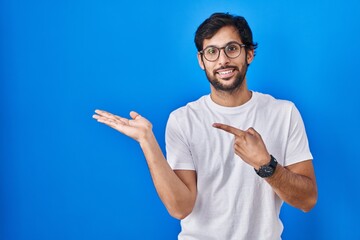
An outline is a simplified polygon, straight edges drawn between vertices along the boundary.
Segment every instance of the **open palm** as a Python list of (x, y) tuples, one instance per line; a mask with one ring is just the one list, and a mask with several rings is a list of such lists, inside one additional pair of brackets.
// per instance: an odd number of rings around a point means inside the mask
[(124, 118), (113, 114), (103, 110), (96, 110), (93, 118), (100, 122), (105, 124), (126, 135), (134, 139), (139, 142), (147, 137), (152, 130), (152, 124), (148, 120), (137, 113), (133, 111), (130, 114), (131, 119)]

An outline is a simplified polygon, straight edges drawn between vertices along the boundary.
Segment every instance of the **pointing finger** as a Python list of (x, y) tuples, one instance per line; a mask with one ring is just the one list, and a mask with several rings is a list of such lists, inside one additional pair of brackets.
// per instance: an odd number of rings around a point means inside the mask
[(243, 135), (244, 133), (245, 132), (241, 130), (231, 126), (224, 124), (218, 123), (214, 123), (213, 126), (214, 127), (225, 131), (232, 134), (237, 135)]

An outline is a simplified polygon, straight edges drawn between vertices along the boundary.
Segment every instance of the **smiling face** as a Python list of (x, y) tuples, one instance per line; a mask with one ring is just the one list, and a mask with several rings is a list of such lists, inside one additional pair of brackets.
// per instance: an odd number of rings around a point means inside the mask
[[(238, 89), (240, 89), (243, 84), (246, 77), (247, 68), (253, 59), (254, 54), (254, 50), (247, 50), (243, 47), (239, 56), (235, 58), (229, 58), (225, 53), (223, 48), (220, 52), (219, 58), (215, 61), (211, 62), (207, 60), (198, 52), (198, 59), (200, 67), (204, 70), (208, 79), (211, 84), (213, 91), (221, 91), (231, 93)], [(230, 26), (225, 26), (220, 29), (213, 37), (209, 39), (205, 39), (203, 43), (203, 49), (204, 49), (210, 46), (214, 46), (218, 48), (222, 48), (233, 42), (243, 44), (237, 31), (234, 27)]]

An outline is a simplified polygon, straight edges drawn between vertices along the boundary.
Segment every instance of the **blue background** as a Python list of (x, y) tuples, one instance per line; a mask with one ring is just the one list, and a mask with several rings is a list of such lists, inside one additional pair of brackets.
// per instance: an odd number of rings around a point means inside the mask
[(359, 160), (360, 110), (359, 106), (360, 6), (356, 0), (331, 1), (319, 0), (288, 1), (284, 0), (224, 1), (203, 0), (199, 1), (109, 1), (90, 1), (0, 0), (0, 131), (0, 240), (90, 239), (175, 239), (180, 229), (178, 221), (169, 216), (157, 195), (140, 148), (136, 142), (92, 119), (93, 111), (99, 107), (127, 117), (130, 110), (136, 110), (151, 121), (160, 145), (164, 150), (164, 135), (167, 118), (171, 111), (209, 92), (209, 85), (202, 70), (198, 66), (193, 38), (197, 26), (213, 12), (223, 11), (245, 16), (253, 30), (254, 38), (259, 44), (257, 55), (247, 75), (250, 89), (271, 94), (276, 97), (293, 101), (301, 111), (307, 130), (315, 165), (319, 191), (319, 200), (315, 208), (307, 214), (284, 204), (281, 215), (285, 225), (283, 239), (360, 239), (359, 226)]

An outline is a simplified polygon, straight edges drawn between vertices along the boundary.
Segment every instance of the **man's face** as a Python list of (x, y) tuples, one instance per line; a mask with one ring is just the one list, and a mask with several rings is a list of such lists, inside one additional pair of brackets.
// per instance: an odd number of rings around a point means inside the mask
[[(241, 52), (239, 56), (235, 58), (230, 58), (226, 55), (224, 51), (226, 49), (221, 49), (219, 57), (217, 60), (212, 62), (207, 60), (202, 56), (198, 53), (198, 60), (201, 68), (204, 70), (209, 81), (215, 89), (228, 92), (232, 92), (237, 89), (241, 86), (245, 78), (247, 69), (247, 65), (250, 64), (253, 58), (253, 51), (249, 51), (246, 53), (245, 47), (241, 47)], [(235, 42), (243, 44), (236, 29), (231, 26), (227, 26), (222, 28), (210, 39), (204, 39), (203, 50), (209, 46), (214, 46), (220, 48), (225, 47), (228, 43)]]

